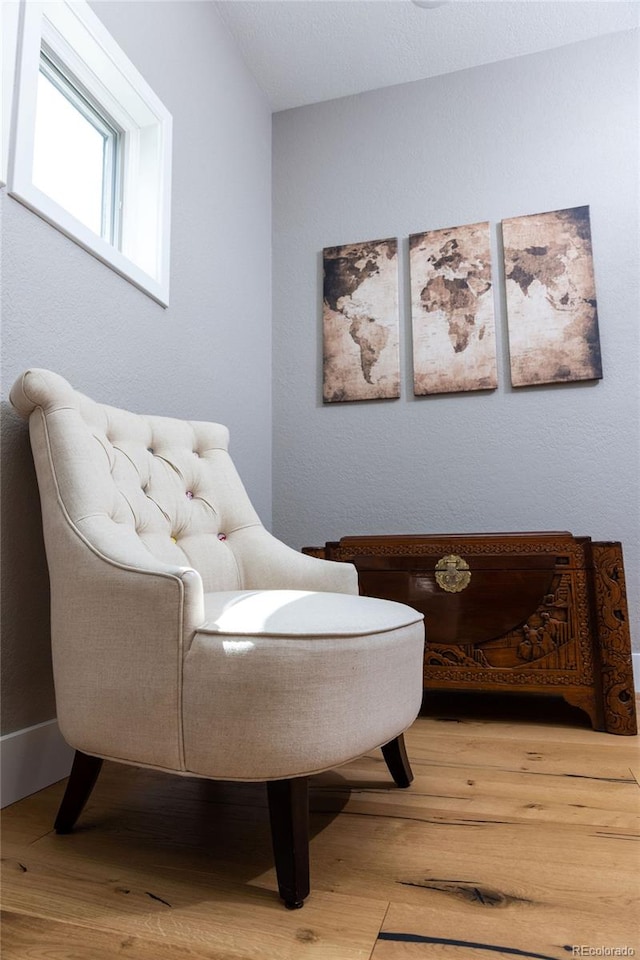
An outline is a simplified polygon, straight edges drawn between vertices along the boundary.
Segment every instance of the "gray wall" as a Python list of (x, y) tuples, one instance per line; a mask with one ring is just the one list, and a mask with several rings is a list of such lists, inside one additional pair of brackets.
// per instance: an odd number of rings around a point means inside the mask
[(271, 517), (271, 120), (269, 108), (210, 4), (195, 2), (100, 2), (92, 5), (121, 46), (174, 116), (171, 305), (165, 310), (2, 191), (3, 323), (3, 541), (2, 733), (10, 732), (51, 718), (55, 713), (49, 660), (48, 593), (37, 494), (25, 424), (15, 418), (6, 401), (13, 380), (29, 365), (53, 369), (97, 399), (139, 411), (227, 422), (232, 432), (232, 453), (258, 511), (267, 524)]
[[(638, 99), (638, 38), (636, 32), (613, 35), (540, 54), (284, 112), (274, 117), (274, 532), (295, 547), (363, 533), (558, 530), (623, 541), (635, 642), (640, 643), (637, 572), (640, 566), (639, 426)], [(604, 374), (601, 383), (511, 389), (497, 226), (501, 218), (590, 204)], [(411, 351), (406, 239), (411, 232), (483, 221), (492, 223), (500, 385), (496, 392), (413, 398), (411, 381)], [(321, 251), (324, 246), (391, 236), (401, 237), (401, 327), (403, 394), (401, 400), (321, 405)]]

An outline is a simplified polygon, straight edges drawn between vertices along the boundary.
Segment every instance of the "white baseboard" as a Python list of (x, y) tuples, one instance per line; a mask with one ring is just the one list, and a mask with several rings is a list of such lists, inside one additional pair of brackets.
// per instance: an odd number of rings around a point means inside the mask
[(40, 790), (69, 775), (74, 754), (73, 750), (62, 737), (58, 727), (57, 720), (53, 719), (0, 737), (0, 806), (4, 807)]

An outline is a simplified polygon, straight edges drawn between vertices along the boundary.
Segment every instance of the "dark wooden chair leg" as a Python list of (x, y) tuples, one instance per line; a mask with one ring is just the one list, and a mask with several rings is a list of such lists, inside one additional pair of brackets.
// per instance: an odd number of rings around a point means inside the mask
[(91, 793), (101, 769), (104, 760), (76, 751), (69, 780), (55, 821), (54, 828), (57, 834), (65, 834), (71, 832)]
[(398, 787), (405, 788), (409, 786), (414, 778), (407, 755), (404, 740), (404, 736), (402, 734), (382, 747), (382, 752), (389, 771), (393, 779)]
[(301, 908), (310, 888), (309, 873), (309, 818), (308, 781), (306, 777), (267, 782), (268, 799), (274, 857), (279, 893), (287, 908), (293, 909)]

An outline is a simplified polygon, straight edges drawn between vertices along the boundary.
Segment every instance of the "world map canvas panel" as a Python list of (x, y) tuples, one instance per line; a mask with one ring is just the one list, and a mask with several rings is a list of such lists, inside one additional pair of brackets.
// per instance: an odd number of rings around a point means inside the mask
[(491, 266), (489, 222), (484, 222), (410, 235), (409, 240), (413, 338), (414, 394), (421, 395), (493, 389), (497, 386), (495, 328)]
[(393, 238), (331, 247), (323, 249), (324, 276), (323, 281), (323, 400), (331, 402), (397, 398), (400, 394), (398, 290), (398, 242)]
[(583, 206), (504, 220), (501, 227), (503, 236), (511, 377), (513, 387), (550, 383), (600, 379), (602, 372), (591, 236), (589, 206)]

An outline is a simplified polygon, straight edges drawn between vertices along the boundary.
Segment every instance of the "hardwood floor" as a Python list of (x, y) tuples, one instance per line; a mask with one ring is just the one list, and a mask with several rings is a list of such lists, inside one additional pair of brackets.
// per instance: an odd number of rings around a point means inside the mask
[(184, 779), (107, 763), (75, 832), (57, 837), (51, 829), (64, 784), (59, 783), (4, 810), (2, 960), (345, 960), (484, 960), (488, 958), (563, 958), (581, 956), (640, 956), (638, 892), (640, 789), (638, 739), (592, 732), (579, 712), (561, 706), (557, 715), (539, 700), (530, 716), (520, 707), (457, 700), (454, 705), (436, 697), (405, 737), (416, 780), (407, 791), (396, 788), (379, 751), (311, 781), (311, 894), (302, 911), (286, 911), (276, 896), (264, 785), (236, 785)]

